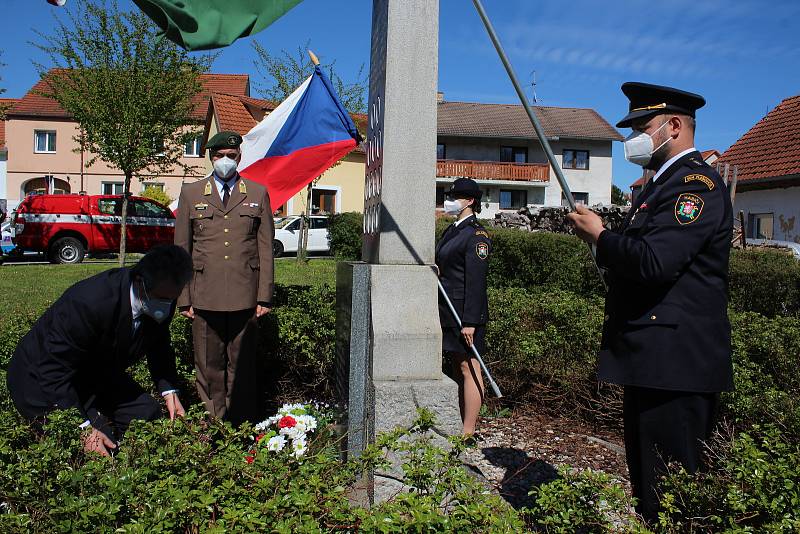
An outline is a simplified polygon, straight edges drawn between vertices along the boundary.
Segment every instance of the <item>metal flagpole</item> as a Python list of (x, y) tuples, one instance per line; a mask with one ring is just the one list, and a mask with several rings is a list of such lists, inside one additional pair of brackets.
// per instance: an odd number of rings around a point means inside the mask
[[(495, 31), (483, 7), (481, 0), (472, 0), (495, 48), (503, 64), (544, 150), (549, 162), (555, 173), (561, 188), (568, 203), (570, 210), (575, 211), (576, 205), (573, 195), (552, 150), (539, 121), (528, 103), (524, 92)], [(603, 285), (607, 289), (603, 274), (597, 262), (595, 247), (589, 244), (590, 253)]]
[[(498, 398), (502, 398), (503, 396), (501, 392), (476, 348), (473, 342), (470, 348), (471, 348), (474, 355), (477, 359), (486, 376), (493, 391)], [(445, 290), (437, 276), (437, 282), (440, 292), (448, 306), (454, 319), (455, 319), (459, 329), (463, 328), (461, 320), (451, 301), (445, 291)]]

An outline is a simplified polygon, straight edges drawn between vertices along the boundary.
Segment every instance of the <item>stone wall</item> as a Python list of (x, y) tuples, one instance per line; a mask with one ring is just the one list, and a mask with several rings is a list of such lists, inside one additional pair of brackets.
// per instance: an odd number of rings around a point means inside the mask
[[(517, 228), (529, 231), (548, 231), (556, 233), (573, 234), (573, 230), (566, 218), (569, 209), (565, 207), (531, 207), (520, 209), (517, 213), (502, 212), (495, 215), (494, 227)], [(590, 208), (603, 219), (604, 226), (615, 231), (619, 229), (630, 208), (629, 206), (595, 206)]]

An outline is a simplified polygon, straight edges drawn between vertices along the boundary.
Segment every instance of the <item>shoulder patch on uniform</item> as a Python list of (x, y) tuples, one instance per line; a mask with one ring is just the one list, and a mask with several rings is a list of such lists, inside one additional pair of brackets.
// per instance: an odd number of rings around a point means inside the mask
[(713, 180), (707, 176), (700, 174), (693, 174), (687, 175), (684, 179), (684, 183), (689, 183), (693, 181), (699, 181), (706, 185), (709, 190), (713, 190), (715, 187)]
[(489, 236), (488, 234), (485, 230), (481, 229), (480, 229), (475, 232), (476, 237), (477, 236), (483, 236), (489, 238)]
[(682, 225), (690, 224), (695, 221), (700, 217), (704, 203), (703, 199), (697, 195), (689, 193), (683, 193), (678, 196), (674, 209), (676, 220)]
[(476, 244), (476, 254), (480, 259), (485, 260), (488, 258), (489, 252), (489, 246), (486, 242), (481, 242)]

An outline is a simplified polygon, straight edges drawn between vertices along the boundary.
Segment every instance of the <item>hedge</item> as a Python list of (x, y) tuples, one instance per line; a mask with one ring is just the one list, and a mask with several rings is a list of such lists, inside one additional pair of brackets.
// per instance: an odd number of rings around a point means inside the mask
[[(489, 221), (482, 221), (489, 231), (493, 244), (488, 279), (490, 287), (517, 287), (531, 289), (546, 287), (562, 289), (585, 297), (602, 296), (603, 289), (586, 245), (575, 236), (545, 232), (527, 232), (515, 229), (492, 227)], [(800, 262), (788, 254), (772, 250), (751, 248), (746, 250), (732, 249), (729, 274), (729, 304), (735, 311), (753, 311), (769, 317), (784, 315), (800, 316)], [(331, 244), (338, 258), (351, 260), (360, 259), (362, 218), (359, 213), (348, 213), (334, 216), (331, 223)], [(454, 219), (449, 217), (436, 219), (436, 240)]]

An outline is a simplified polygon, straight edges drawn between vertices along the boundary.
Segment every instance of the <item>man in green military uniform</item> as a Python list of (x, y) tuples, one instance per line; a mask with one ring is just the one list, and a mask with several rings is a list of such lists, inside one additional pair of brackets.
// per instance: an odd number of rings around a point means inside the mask
[(213, 164), (213, 172), (202, 180), (183, 186), (179, 201), (174, 243), (184, 248), (192, 255), (194, 275), (177, 302), (183, 315), (193, 321), (193, 339), (198, 393), (211, 416), (227, 419), (236, 424), (259, 417), (260, 398), (257, 377), (256, 343), (257, 339), (257, 319), (270, 311), (274, 285), (272, 247), (274, 228), (268, 193), (265, 186), (240, 177), (236, 169), (241, 157), (240, 146), (242, 139), (236, 132), (219, 132), (205, 144)]

